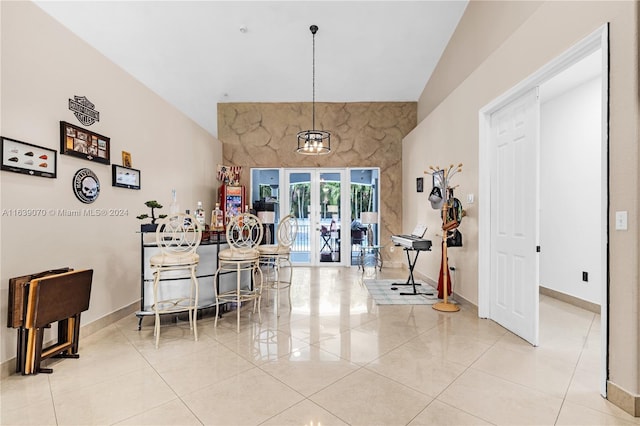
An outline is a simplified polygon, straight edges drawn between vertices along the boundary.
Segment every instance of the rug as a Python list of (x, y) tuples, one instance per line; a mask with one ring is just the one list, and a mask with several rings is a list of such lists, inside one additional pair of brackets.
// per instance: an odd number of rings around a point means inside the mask
[[(437, 290), (432, 286), (420, 281), (416, 281), (416, 295), (402, 295), (399, 293), (413, 293), (413, 285), (396, 285), (399, 283), (404, 284), (407, 280), (397, 279), (376, 280), (372, 279), (370, 280), (365, 280), (364, 283), (370, 295), (378, 305), (399, 304), (417, 304), (430, 305), (436, 303), (441, 300), (437, 298)], [(419, 283), (422, 285), (417, 285)]]

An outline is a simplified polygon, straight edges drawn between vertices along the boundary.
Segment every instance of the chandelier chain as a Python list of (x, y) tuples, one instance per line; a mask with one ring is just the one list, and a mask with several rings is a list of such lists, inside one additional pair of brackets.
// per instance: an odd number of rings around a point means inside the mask
[(330, 132), (322, 130), (316, 130), (315, 123), (315, 78), (316, 74), (315, 65), (315, 35), (319, 28), (315, 25), (311, 25), (309, 28), (312, 34), (312, 127), (308, 130), (300, 131), (297, 135), (297, 148), (295, 152), (306, 155), (323, 155), (331, 152), (331, 136)]
[(315, 130), (315, 32), (312, 35), (312, 130)]

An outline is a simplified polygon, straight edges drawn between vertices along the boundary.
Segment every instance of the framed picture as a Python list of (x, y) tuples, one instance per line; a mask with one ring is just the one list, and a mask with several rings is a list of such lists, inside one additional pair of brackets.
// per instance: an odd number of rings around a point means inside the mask
[(57, 174), (57, 154), (55, 150), (50, 149), (8, 138), (1, 136), (2, 151), (1, 156), (1, 169), (18, 173), (50, 178), (56, 178)]
[(423, 192), (424, 188), (424, 178), (422, 177), (418, 177), (416, 180), (416, 189), (419, 193)]
[(139, 190), (141, 187), (141, 175), (139, 170), (113, 164), (112, 167), (112, 186)]
[(437, 170), (439, 171), (434, 171), (432, 174), (433, 183), (433, 187), (437, 187), (440, 188), (442, 194), (444, 195), (445, 186), (444, 179), (444, 170)]
[(66, 122), (62, 121), (60, 123), (61, 142), (60, 151), (61, 154), (69, 155), (104, 164), (110, 164), (110, 138), (104, 136)]
[(124, 167), (131, 168), (132, 166), (131, 154), (130, 153), (126, 151), (122, 151), (122, 164)]

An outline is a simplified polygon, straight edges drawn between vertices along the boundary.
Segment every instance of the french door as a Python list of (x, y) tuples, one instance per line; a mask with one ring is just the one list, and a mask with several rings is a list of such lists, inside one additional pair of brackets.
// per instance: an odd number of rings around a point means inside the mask
[(285, 190), (282, 196), (281, 210), (283, 214), (293, 214), (298, 220), (298, 234), (291, 253), (292, 263), (315, 266), (332, 265), (348, 265), (350, 261), (350, 229), (349, 188), (347, 174), (345, 169), (324, 169), (285, 169)]

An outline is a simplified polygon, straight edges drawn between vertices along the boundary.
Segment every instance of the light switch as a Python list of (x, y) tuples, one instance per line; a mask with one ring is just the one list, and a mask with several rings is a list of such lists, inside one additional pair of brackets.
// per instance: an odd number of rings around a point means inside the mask
[(467, 197), (467, 203), (469, 204), (473, 204), (474, 202), (474, 198), (475, 200), (474, 194), (468, 194)]
[(628, 212), (626, 211), (616, 211), (615, 216), (615, 229), (618, 230), (627, 230), (628, 224), (627, 225), (628, 219)]

